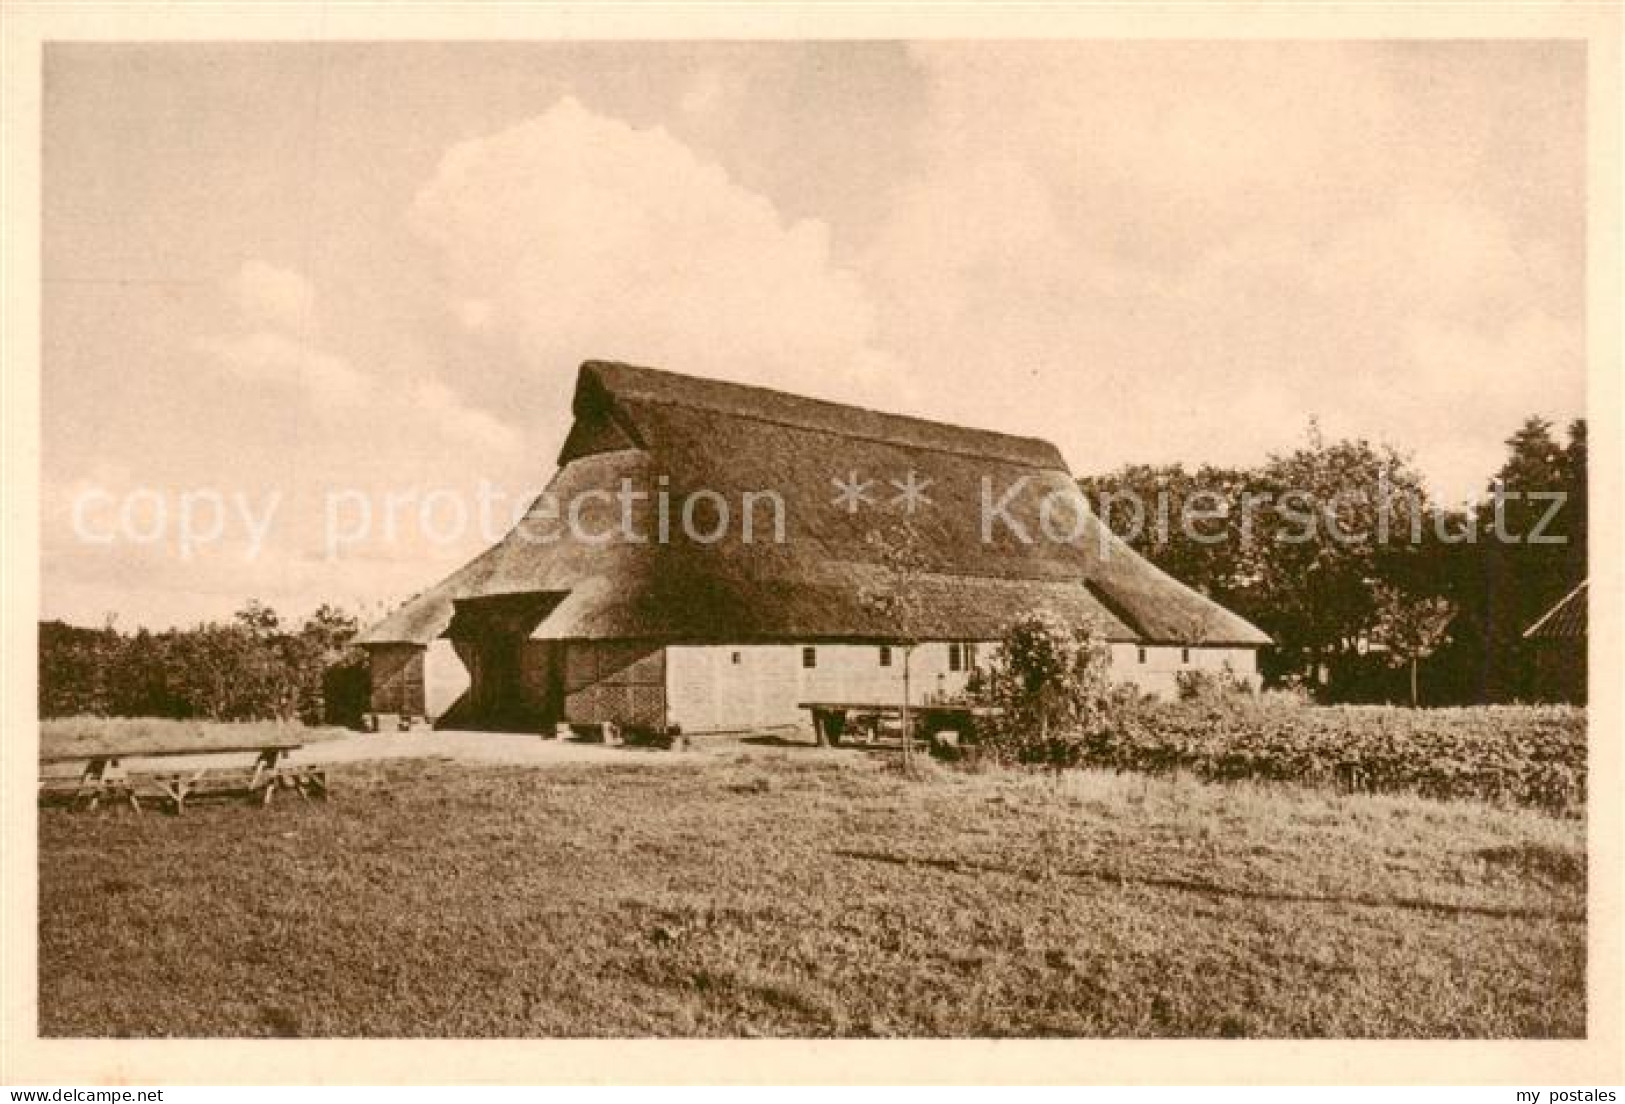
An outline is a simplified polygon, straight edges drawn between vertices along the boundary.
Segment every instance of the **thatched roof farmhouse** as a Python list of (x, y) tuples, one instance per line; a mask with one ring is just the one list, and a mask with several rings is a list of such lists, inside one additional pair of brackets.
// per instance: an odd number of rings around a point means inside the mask
[(551, 482), (521, 523), (500, 542), (366, 631), (361, 641), (373, 655), (375, 713), (439, 715), (445, 722), (673, 726), (690, 730), (794, 722), (797, 700), (826, 694), (846, 701), (894, 691), (890, 646), (900, 635), (863, 597), (892, 580), (874, 539), (906, 522), (923, 568), (912, 585), (919, 598), (914, 671), (928, 692), (953, 690), (1015, 615), (1036, 610), (1095, 624), (1113, 644), (1115, 668), (1155, 689), (1168, 689), (1177, 669), (1222, 665), (1250, 675), (1263, 632), (1140, 558), (1084, 509), (1061, 454), (1047, 442), (903, 417), (763, 389), (613, 363), (589, 362), (580, 368), (573, 403), (574, 421)]

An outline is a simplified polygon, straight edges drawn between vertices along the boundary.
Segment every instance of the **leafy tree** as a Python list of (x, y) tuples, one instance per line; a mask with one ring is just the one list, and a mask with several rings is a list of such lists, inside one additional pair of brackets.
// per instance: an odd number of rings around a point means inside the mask
[(280, 617), (274, 610), (257, 599), (251, 599), (234, 614), (234, 621), (259, 637), (268, 637), (274, 635), (280, 627)]
[(1205, 465), (1191, 472), (1178, 463), (1169, 465), (1130, 464), (1104, 476), (1079, 478), (1078, 485), (1094, 512), (1129, 545), (1181, 581), (1227, 606), (1243, 607), (1247, 601), (1249, 563), (1239, 554), (1247, 534), (1244, 529), (1243, 499), (1255, 482), (1253, 472)]
[(107, 656), (106, 678), (109, 689), (109, 713), (114, 715), (189, 716), (184, 700), (177, 695), (175, 688), (173, 649), (173, 634), (154, 635), (143, 627), (130, 636), (119, 638)]
[(363, 654), (349, 645), (356, 631), (355, 618), (329, 605), (322, 606), (295, 632), (283, 631), (281, 619), (272, 608), (253, 600), (226, 623), (210, 623), (154, 634), (142, 629), (125, 636), (109, 622), (99, 630), (42, 622), (39, 637), (40, 673), (39, 706), (42, 717), (81, 714), (138, 716), (199, 717), (221, 720), (300, 719), (309, 723), (354, 722), (364, 708), (368, 680)]
[(1452, 595), (1462, 609), (1450, 664), (1463, 695), (1479, 700), (1510, 700), (1535, 694), (1533, 653), (1522, 632), (1587, 575), (1587, 424), (1581, 419), (1568, 426), (1568, 443), (1560, 443), (1547, 419), (1530, 417), (1506, 440), (1507, 457), (1488, 485), (1489, 495), (1473, 513), (1474, 544), (1454, 557), (1457, 582)]
[[(1360, 439), (1327, 442), (1312, 421), (1303, 445), (1251, 469), (1129, 466), (1102, 478), (1081, 480), (1080, 485), (1111, 527), (1160, 567), (1259, 625), (1278, 642), (1270, 658), (1277, 673), (1335, 674), (1346, 667), (1377, 613), (1372, 580), (1392, 578), (1414, 543), (1430, 539), (1434, 514), (1422, 479), (1405, 455)], [(1146, 521), (1137, 531), (1123, 532), (1128, 520), (1111, 503), (1137, 500), (1145, 505)]]
[(309, 723), (357, 723), (366, 707), (367, 670), (364, 652), (352, 644), (359, 627), (355, 616), (324, 603), (306, 621), (299, 634), (301, 662), (308, 667), (303, 681), (299, 713)]
[(880, 569), (878, 576), (860, 588), (859, 603), (878, 619), (886, 623), (901, 653), (902, 662), (901, 723), (903, 767), (906, 771), (912, 764), (911, 704), (910, 700), (911, 662), (914, 650), (922, 640), (927, 610), (921, 584), (929, 566), (916, 528), (905, 521), (898, 521), (889, 528), (871, 531), (865, 538), (873, 559)]
[(42, 716), (81, 714), (103, 716), (113, 709), (118, 689), (110, 684), (110, 673), (121, 641), (110, 618), (100, 630), (73, 626), (58, 622), (44, 622), (39, 625), (39, 657), (38, 708)]
[(1383, 646), (1392, 663), (1409, 667), (1410, 704), (1414, 707), (1419, 704), (1418, 667), (1420, 660), (1429, 657), (1448, 640), (1449, 630), (1457, 611), (1453, 603), (1441, 596), (1423, 597), (1410, 594), (1391, 585), (1379, 582), (1375, 587), (1376, 613), (1370, 639)]
[(1271, 508), (1258, 513), (1258, 538), (1242, 554), (1250, 556), (1259, 623), (1290, 653), (1295, 653), (1317, 678), (1323, 666), (1334, 673), (1356, 651), (1359, 640), (1376, 615), (1376, 599), (1370, 580), (1386, 577), (1411, 540), (1424, 531), (1428, 515), (1425, 483), (1406, 458), (1391, 448), (1357, 439), (1327, 443), (1313, 425), (1305, 445), (1289, 453), (1271, 456), (1257, 475), (1261, 490), (1270, 496)]
[[(1547, 420), (1531, 416), (1507, 440), (1507, 457), (1486, 486), (1513, 493), (1498, 504), (1493, 497), (1465, 510), (1441, 510), (1408, 459), (1392, 448), (1358, 440), (1327, 442), (1312, 422), (1304, 445), (1245, 470), (1133, 465), (1079, 483), (1111, 528), (1160, 567), (1259, 624), (1278, 642), (1264, 658), (1268, 675), (1290, 678), (1307, 671), (1325, 696), (1355, 697), (1375, 689), (1355, 676), (1376, 662), (1358, 654), (1358, 641), (1394, 631), (1396, 601), (1426, 622), (1448, 602), (1456, 612), (1443, 640), (1430, 655), (1417, 654), (1418, 678), (1424, 666), (1436, 700), (1483, 701), (1530, 696), (1533, 665), (1521, 632), (1587, 574), (1587, 434), (1584, 419), (1568, 425), (1566, 444)], [(1132, 507), (1099, 508), (1107, 493), (1140, 500), (1149, 513), (1137, 528)], [(1205, 518), (1186, 528), (1178, 523), (1186, 505), (1200, 508)], [(1169, 506), (1163, 525), (1153, 508), (1161, 494)], [(1553, 513), (1552, 492), (1565, 497)], [(1338, 539), (1339, 531), (1364, 539)]]
[(310, 642), (325, 662), (337, 661), (349, 647), (358, 630), (358, 623), (355, 617), (327, 603), (323, 603), (306, 620), (300, 631), (301, 635)]
[(1570, 423), (1568, 429), (1569, 441), (1559, 466), (1560, 488), (1568, 496), (1565, 504), (1562, 531), (1568, 539), (1569, 576), (1583, 578), (1586, 571), (1588, 556), (1588, 460), (1587, 423), (1583, 418)]

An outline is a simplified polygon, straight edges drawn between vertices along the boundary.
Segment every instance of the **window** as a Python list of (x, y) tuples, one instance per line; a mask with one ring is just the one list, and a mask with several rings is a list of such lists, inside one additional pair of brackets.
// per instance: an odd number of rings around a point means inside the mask
[(817, 667), (817, 662), (816, 647), (808, 646), (802, 649), (801, 663), (803, 668), (809, 669)]
[(1143, 646), (1139, 646), (1137, 649), (1137, 659), (1139, 664), (1143, 665), (1147, 663), (1148, 655), (1147, 648)]
[(962, 647), (958, 642), (948, 644), (948, 664), (950, 672), (958, 672), (963, 670), (963, 654)]
[(1191, 652), (1190, 648), (1186, 647), (1181, 649), (1181, 663), (1187, 665), (1190, 663), (1190, 658)]
[(735, 651), (731, 653), (731, 663), (734, 665), (740, 665), (742, 661), (742, 657), (740, 651)]
[(878, 651), (878, 662), (880, 667), (890, 667), (892, 664), (892, 648), (888, 645), (880, 645)]

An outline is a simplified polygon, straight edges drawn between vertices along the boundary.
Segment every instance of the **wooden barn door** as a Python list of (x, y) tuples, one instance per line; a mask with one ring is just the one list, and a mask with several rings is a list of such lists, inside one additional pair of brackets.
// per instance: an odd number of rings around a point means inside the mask
[(512, 635), (502, 634), (489, 634), (478, 643), (479, 667), (474, 683), (476, 704), (486, 713), (498, 713), (519, 700), (519, 662), (520, 640)]
[(548, 729), (564, 719), (564, 642), (551, 640), (527, 640), (523, 644), (519, 659), (520, 695), (533, 713), (538, 724)]

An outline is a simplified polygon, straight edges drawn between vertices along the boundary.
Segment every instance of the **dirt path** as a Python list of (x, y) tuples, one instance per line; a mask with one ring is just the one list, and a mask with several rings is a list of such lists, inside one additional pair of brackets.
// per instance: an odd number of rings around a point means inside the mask
[(542, 738), (537, 734), (440, 730), (424, 730), (404, 733), (368, 733), (307, 745), (295, 754), (295, 762), (333, 764), (407, 758), (435, 758), (460, 762), (540, 765), (578, 763), (632, 763), (660, 765), (687, 763), (717, 755), (719, 748), (702, 751), (671, 751), (641, 747), (615, 746)]

